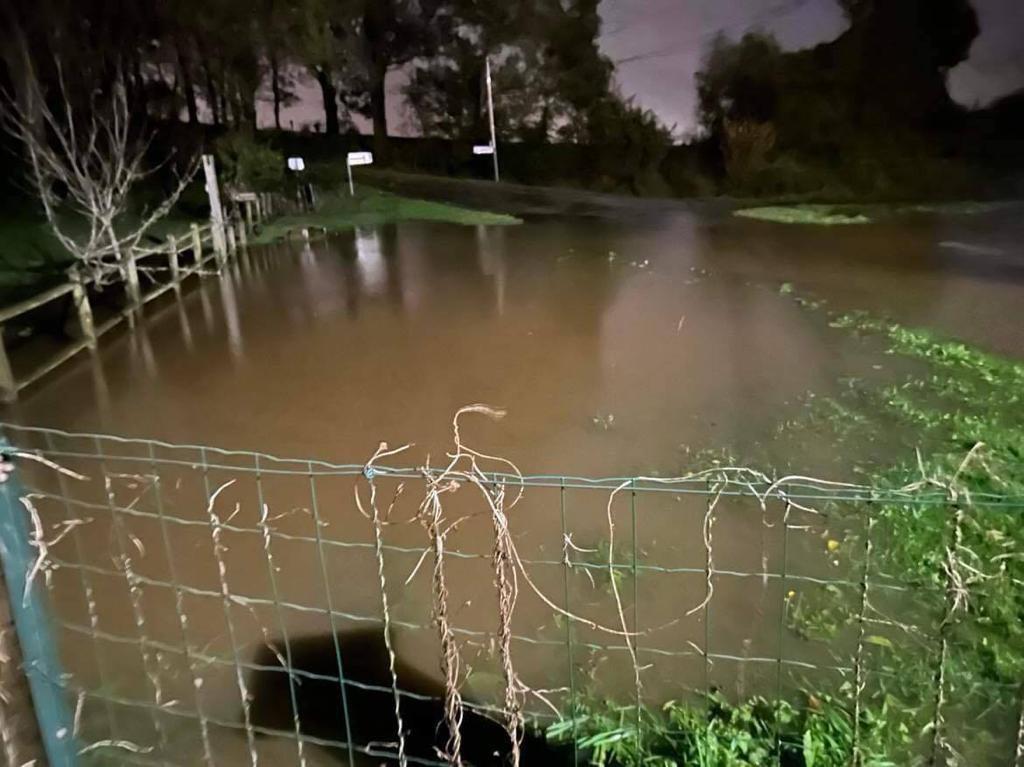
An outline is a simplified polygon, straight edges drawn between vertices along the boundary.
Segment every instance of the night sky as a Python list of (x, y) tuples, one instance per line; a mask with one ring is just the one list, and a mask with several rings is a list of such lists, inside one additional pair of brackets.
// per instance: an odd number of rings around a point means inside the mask
[[(667, 125), (676, 124), (682, 135), (693, 129), (696, 98), (693, 78), (708, 43), (720, 29), (734, 39), (751, 29), (771, 31), (785, 48), (800, 48), (836, 38), (846, 25), (836, 0), (620, 0), (602, 0), (604, 30), (601, 39), (602, 51), (619, 64), (618, 78), (625, 95), (635, 95), (639, 103), (657, 113)], [(950, 92), (955, 99), (967, 105), (984, 104), (1024, 85), (1024, 0), (973, 0), (982, 31), (972, 47), (970, 58), (950, 73)]]
[[(678, 137), (684, 137), (696, 128), (694, 75), (710, 40), (721, 30), (734, 39), (753, 28), (772, 32), (786, 49), (800, 48), (836, 38), (846, 24), (836, 0), (603, 0), (601, 7), (604, 26), (600, 41), (603, 52), (618, 63), (617, 77), (623, 93), (656, 113), (669, 127), (675, 123)], [(980, 19), (981, 33), (972, 46), (970, 58), (950, 73), (950, 92), (956, 100), (968, 105), (985, 104), (1024, 85), (1024, 0), (972, 0)], [(317, 88), (309, 81), (299, 88), (300, 102), (282, 111), (283, 126), (294, 120), (295, 127), (323, 120)], [(388, 74), (390, 133), (407, 136), (414, 131), (400, 93), (404, 78), (401, 71)], [(260, 125), (272, 124), (270, 105), (263, 103), (259, 112)], [(357, 120), (357, 127), (366, 132), (369, 128), (367, 121)]]

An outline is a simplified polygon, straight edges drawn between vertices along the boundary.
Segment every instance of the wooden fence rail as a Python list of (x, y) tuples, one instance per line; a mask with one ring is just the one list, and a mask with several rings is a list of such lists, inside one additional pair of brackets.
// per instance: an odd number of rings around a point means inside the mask
[[(0, 309), (0, 400), (13, 403), (20, 392), (83, 350), (96, 348), (98, 338), (126, 319), (133, 328), (139, 312), (144, 305), (170, 291), (180, 292), (183, 281), (195, 274), (206, 274), (205, 267), (213, 261), (215, 273), (221, 272), (239, 248), (246, 248), (250, 231), (284, 203), (270, 194), (247, 194), (237, 202), (236, 214), (225, 221), (223, 237), (216, 236), (213, 224), (192, 224), (187, 234), (169, 235), (163, 245), (154, 248), (136, 249), (125, 258), (119, 274), (127, 299), (126, 307), (98, 325), (94, 321), (88, 290), (96, 278), (84, 275), (75, 267), (69, 269), (66, 281), (19, 302)], [(10, 362), (3, 334), (3, 325), (18, 317), (64, 297), (71, 293), (78, 325), (77, 338), (47, 357), (28, 372), (17, 376)], [(191, 252), (192, 259), (184, 267), (180, 255)], [(160, 281), (155, 275), (166, 272), (168, 279)], [(144, 289), (141, 274), (152, 287)], [(218, 242), (226, 244), (222, 249), (217, 247)]]

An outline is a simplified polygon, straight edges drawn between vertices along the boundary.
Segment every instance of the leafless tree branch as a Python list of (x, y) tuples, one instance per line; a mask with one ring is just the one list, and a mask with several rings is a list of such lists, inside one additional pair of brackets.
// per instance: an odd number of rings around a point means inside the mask
[(108, 92), (93, 91), (83, 105), (72, 100), (60, 61), (55, 62), (56, 82), (48, 94), (30, 60), (25, 86), (30, 92), (31, 110), (10, 96), (4, 97), (3, 128), (23, 145), (30, 171), (30, 180), (55, 237), (73, 258), (77, 266), (99, 282), (125, 274), (126, 262), (147, 232), (170, 211), (198, 170), (198, 160), (192, 157), (175, 176), (175, 185), (160, 203), (133, 221), (128, 216), (131, 193), (138, 183), (171, 161), (173, 154), (154, 167), (145, 169), (146, 154), (152, 141), (152, 134), (140, 136), (134, 128), (123, 78), (118, 74)]

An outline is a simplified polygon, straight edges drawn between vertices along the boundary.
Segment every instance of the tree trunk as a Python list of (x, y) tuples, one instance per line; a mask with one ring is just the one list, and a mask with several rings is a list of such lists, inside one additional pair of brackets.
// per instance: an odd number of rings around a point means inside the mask
[(220, 108), (225, 125), (230, 125), (233, 120), (237, 124), (237, 116), (234, 112), (230, 90), (224, 68), (222, 63), (219, 74), (219, 80)]
[(373, 126), (374, 151), (383, 161), (387, 156), (389, 147), (388, 142), (388, 133), (385, 84), (387, 69), (387, 65), (377, 65), (374, 69), (370, 90), (371, 104), (371, 114)]
[(331, 78), (330, 72), (323, 67), (317, 66), (315, 70), (315, 76), (321, 88), (325, 115), (325, 130), (327, 134), (335, 135), (339, 133), (339, 124), (337, 100), (337, 92)]
[(256, 90), (242, 87), (238, 92), (240, 115), (248, 126), (245, 126), (255, 132), (258, 128), (257, 119)]
[(29, 48), (29, 43), (20, 27), (15, 25), (14, 30), (17, 36), (17, 42), (2, 47), (2, 55), (7, 65), (8, 74), (15, 93), (15, 102), (22, 114), (27, 117), (33, 134), (45, 142), (46, 131), (42, 111), (42, 95), (36, 87), (33, 75), (32, 59)]
[(203, 48), (200, 45), (199, 50), (200, 58), (206, 84), (206, 100), (211, 111), (214, 126), (222, 124), (222, 114), (220, 107), (218, 93), (209, 60), (205, 55)]
[(191, 75), (190, 64), (183, 53), (181, 43), (176, 41), (175, 45), (177, 57), (177, 62), (184, 95), (189, 123), (194, 125), (198, 123), (198, 113), (195, 92)]
[(469, 140), (476, 142), (482, 141), (487, 133), (485, 113), (484, 72), (481, 66), (473, 66), (465, 75), (468, 86), (468, 98), (466, 106), (469, 111)]
[(134, 103), (137, 114), (144, 117), (148, 114), (148, 106), (145, 77), (142, 72), (141, 63), (141, 57), (138, 52), (131, 53), (132, 69), (132, 76), (134, 80)]
[(245, 127), (248, 122), (248, 111), (246, 107), (246, 102), (243, 96), (241, 89), (236, 89), (234, 99), (235, 127), (240, 128)]
[(280, 79), (279, 62), (275, 54), (269, 55), (269, 61), (271, 73), (271, 84), (273, 99), (273, 109), (274, 123), (276, 130), (281, 131), (280, 112), (282, 100), (282, 95), (280, 83)]

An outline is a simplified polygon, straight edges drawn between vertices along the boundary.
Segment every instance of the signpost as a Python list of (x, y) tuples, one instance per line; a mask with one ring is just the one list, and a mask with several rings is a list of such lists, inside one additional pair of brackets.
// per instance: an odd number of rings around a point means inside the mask
[(360, 165), (369, 165), (373, 163), (373, 157), (371, 152), (365, 151), (360, 151), (356, 152), (349, 152), (347, 156), (347, 168), (350, 191), (350, 195), (354, 196), (354, 186), (352, 172), (352, 167)]
[[(302, 176), (297, 176), (297, 196), (300, 206), (306, 209), (310, 210), (314, 208), (314, 193), (310, 183), (302, 181)], [(303, 157), (287, 157), (287, 166), (289, 171), (299, 174), (305, 170), (305, 165)]]
[[(495, 183), (500, 181), (495, 126), (491, 74), (489, 58), (485, 58), (485, 68), (490, 134), (490, 151), (485, 154), (491, 154), (493, 161), (493, 170)], [(473, 153), (477, 153), (475, 147)]]

